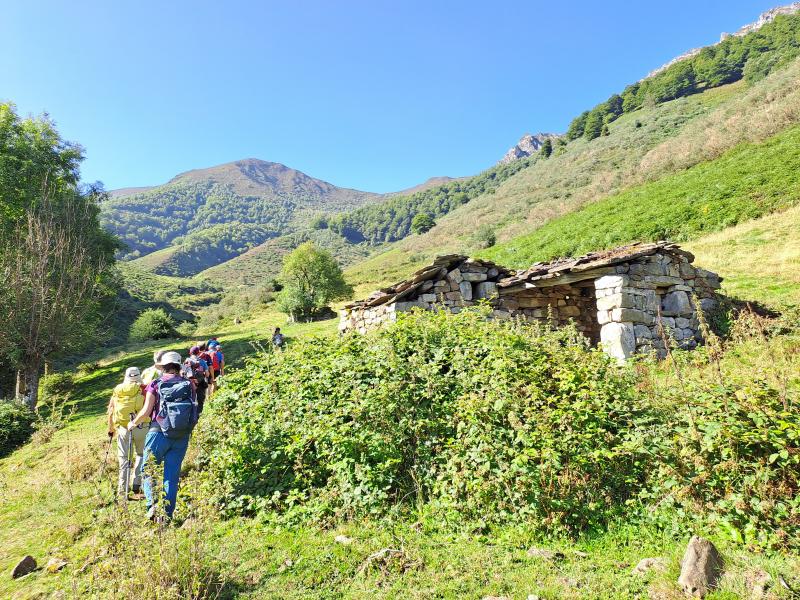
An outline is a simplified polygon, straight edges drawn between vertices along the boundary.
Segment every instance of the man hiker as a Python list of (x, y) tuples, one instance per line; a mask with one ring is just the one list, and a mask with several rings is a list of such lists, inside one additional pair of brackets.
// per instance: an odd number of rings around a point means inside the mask
[[(128, 500), (127, 495), (130, 490), (131, 478), (131, 469), (133, 473), (132, 490), (135, 496), (139, 497), (142, 477), (142, 463), (144, 446), (147, 429), (143, 426), (149, 421), (149, 417), (139, 422), (143, 425), (129, 429), (128, 426), (132, 416), (137, 414), (144, 405), (144, 398), (143, 387), (139, 369), (135, 367), (131, 367), (126, 370), (123, 382), (119, 384), (114, 388), (108, 407), (108, 434), (110, 439), (117, 433), (117, 450), (119, 469), (117, 492), (119, 497)], [(135, 463), (132, 469), (131, 462), (135, 452)]]
[(193, 382), (195, 388), (198, 405), (198, 414), (202, 412), (207, 395), (207, 391), (210, 384), (213, 384), (213, 375), (208, 361), (204, 358), (199, 346), (192, 346), (189, 352), (189, 356), (183, 364), (182, 375)]
[(143, 371), (141, 376), (143, 384), (146, 386), (161, 375), (159, 361), (165, 352), (165, 350), (159, 350), (154, 352), (153, 361), (153, 365), (147, 368)]
[(279, 350), (283, 350), (285, 339), (279, 327), (276, 327), (273, 333), (272, 338), (272, 342), (275, 349)]
[(143, 465), (144, 471), (143, 488), (147, 504), (148, 516), (152, 521), (156, 519), (156, 495), (154, 495), (152, 477), (146, 470), (152, 463), (163, 464), (164, 470), (163, 477), (164, 495), (166, 500), (165, 511), (167, 518), (172, 518), (175, 508), (181, 465), (187, 450), (191, 433), (198, 420), (198, 407), (193, 383), (180, 375), (182, 362), (181, 357), (177, 352), (169, 351), (163, 354), (159, 362), (162, 369), (162, 375), (147, 386), (144, 405), (136, 416), (128, 425), (129, 431), (150, 419), (150, 426), (145, 439)]

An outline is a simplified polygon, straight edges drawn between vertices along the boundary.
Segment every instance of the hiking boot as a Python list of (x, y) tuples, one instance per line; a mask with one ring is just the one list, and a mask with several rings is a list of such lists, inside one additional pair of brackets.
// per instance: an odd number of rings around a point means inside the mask
[(145, 499), (145, 497), (143, 493), (139, 492), (134, 492), (130, 494), (129, 499), (129, 500), (134, 501), (139, 501)]
[(156, 508), (155, 504), (154, 506), (149, 507), (147, 511), (147, 519), (153, 522), (157, 522)]

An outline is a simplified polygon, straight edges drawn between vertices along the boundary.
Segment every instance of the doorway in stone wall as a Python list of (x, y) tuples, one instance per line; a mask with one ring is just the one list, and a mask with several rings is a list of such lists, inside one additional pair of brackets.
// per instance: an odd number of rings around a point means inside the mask
[(569, 305), (578, 307), (578, 313), (573, 318), (579, 329), (590, 341), (593, 347), (599, 345), (600, 341), (600, 332), (601, 326), (597, 317), (597, 303), (596, 292), (593, 280), (587, 280), (570, 285), (566, 291), (566, 300)]

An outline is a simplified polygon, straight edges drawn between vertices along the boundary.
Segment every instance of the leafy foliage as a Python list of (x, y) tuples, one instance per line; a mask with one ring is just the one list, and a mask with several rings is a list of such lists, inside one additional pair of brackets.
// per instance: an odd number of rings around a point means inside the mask
[(282, 271), (279, 278), (283, 286), (277, 297), (278, 308), (296, 319), (306, 319), (314, 317), (322, 309), (335, 300), (346, 299), (352, 296), (353, 290), (346, 282), (340, 267), (330, 253), (317, 247), (311, 242), (306, 242), (284, 258)]
[(435, 222), (429, 213), (419, 213), (412, 218), (411, 229), (414, 233), (419, 234), (427, 232), (435, 226)]
[(624, 508), (624, 499), (639, 490), (646, 469), (637, 429), (650, 420), (624, 377), (613, 376), (616, 366), (602, 353), (589, 350), (575, 331), (548, 332), (511, 323), (489, 323), (482, 312), (470, 310), (457, 315), (422, 313), (402, 316), (396, 325), (366, 336), (300, 339), (283, 353), (258, 356), (246, 369), (232, 375), (212, 406), (214, 426), (202, 429), (202, 470), (207, 476), (207, 490), (226, 514), (272, 511), (319, 516), (386, 513), (395, 505), (408, 508), (427, 501), (443, 513), (496, 521), (525, 517), (548, 531), (571, 531), (600, 526)]
[(37, 414), (24, 403), (10, 400), (0, 400), (0, 457), (5, 456), (28, 440), (34, 431)]
[(169, 338), (176, 336), (175, 324), (173, 320), (163, 308), (153, 308), (144, 310), (131, 326), (129, 336), (132, 341), (142, 341)]

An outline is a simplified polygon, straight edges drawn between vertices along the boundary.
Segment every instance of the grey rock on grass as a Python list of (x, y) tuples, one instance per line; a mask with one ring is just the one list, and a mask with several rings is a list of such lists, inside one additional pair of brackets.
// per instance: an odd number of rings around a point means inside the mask
[(723, 570), (723, 561), (721, 555), (711, 541), (694, 535), (690, 540), (681, 562), (681, 571), (678, 582), (682, 590), (687, 596), (703, 598), (711, 591), (716, 588)]

